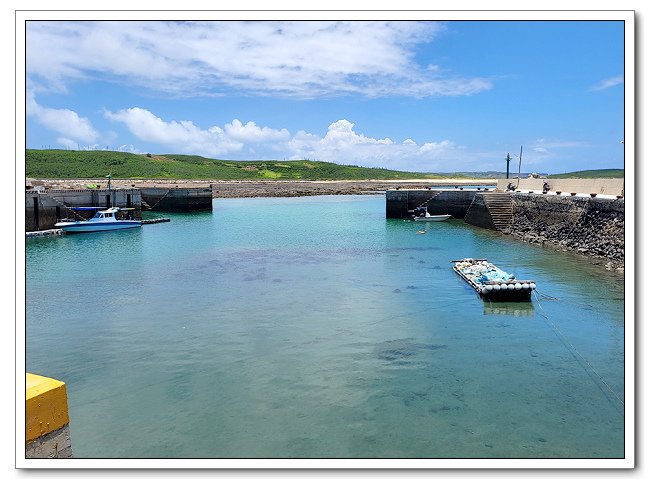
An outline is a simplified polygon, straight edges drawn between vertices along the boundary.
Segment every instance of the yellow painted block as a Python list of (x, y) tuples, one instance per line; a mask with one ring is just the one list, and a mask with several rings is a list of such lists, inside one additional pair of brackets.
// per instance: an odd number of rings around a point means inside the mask
[(54, 379), (28, 373), (26, 373), (26, 444), (40, 437), (58, 429), (69, 423), (67, 396), (65, 383)]

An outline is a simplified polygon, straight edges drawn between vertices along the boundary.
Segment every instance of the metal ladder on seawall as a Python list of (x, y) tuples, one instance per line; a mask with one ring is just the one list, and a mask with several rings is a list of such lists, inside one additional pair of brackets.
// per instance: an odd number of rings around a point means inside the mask
[(492, 192), (483, 194), (485, 204), (492, 219), (492, 221), (496, 230), (503, 230), (512, 226), (514, 221), (513, 210), (513, 202), (510, 194), (503, 192)]

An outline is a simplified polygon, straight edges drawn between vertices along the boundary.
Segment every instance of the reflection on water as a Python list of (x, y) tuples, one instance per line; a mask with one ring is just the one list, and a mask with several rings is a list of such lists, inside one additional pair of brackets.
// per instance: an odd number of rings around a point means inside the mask
[[(67, 384), (75, 457), (398, 457), (467, 458), (514, 457), (582, 458), (623, 456), (623, 416), (613, 401), (624, 396), (623, 286), (580, 260), (505, 238), (497, 233), (468, 226), (458, 219), (428, 225), (426, 234), (417, 234), (418, 223), (385, 219), (383, 196), (323, 196), (291, 199), (216, 199), (213, 213), (173, 214), (170, 222), (129, 231), (28, 241), (27, 246), (27, 370), (61, 379)], [(505, 270), (535, 280), (545, 297), (531, 303), (500, 304), (485, 302), (451, 269), (451, 259), (483, 255)]]
[(485, 300), (484, 303), (484, 315), (505, 315), (530, 317), (534, 316), (535, 309), (532, 302), (496, 302)]

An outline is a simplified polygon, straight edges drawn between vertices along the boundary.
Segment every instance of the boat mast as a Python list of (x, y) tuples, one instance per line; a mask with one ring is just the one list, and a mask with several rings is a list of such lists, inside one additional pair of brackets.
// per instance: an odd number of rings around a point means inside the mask
[(518, 179), (517, 188), (519, 185), (521, 171), (521, 167), (523, 148), (523, 144), (520, 148), (519, 164), (518, 173)]

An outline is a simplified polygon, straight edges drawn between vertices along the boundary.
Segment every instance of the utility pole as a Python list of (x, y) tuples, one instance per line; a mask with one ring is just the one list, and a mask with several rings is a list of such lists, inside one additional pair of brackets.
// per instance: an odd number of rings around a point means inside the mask
[(506, 158), (505, 159), (507, 163), (506, 175), (506, 179), (509, 179), (509, 168), (510, 162), (512, 159), (508, 153)]

